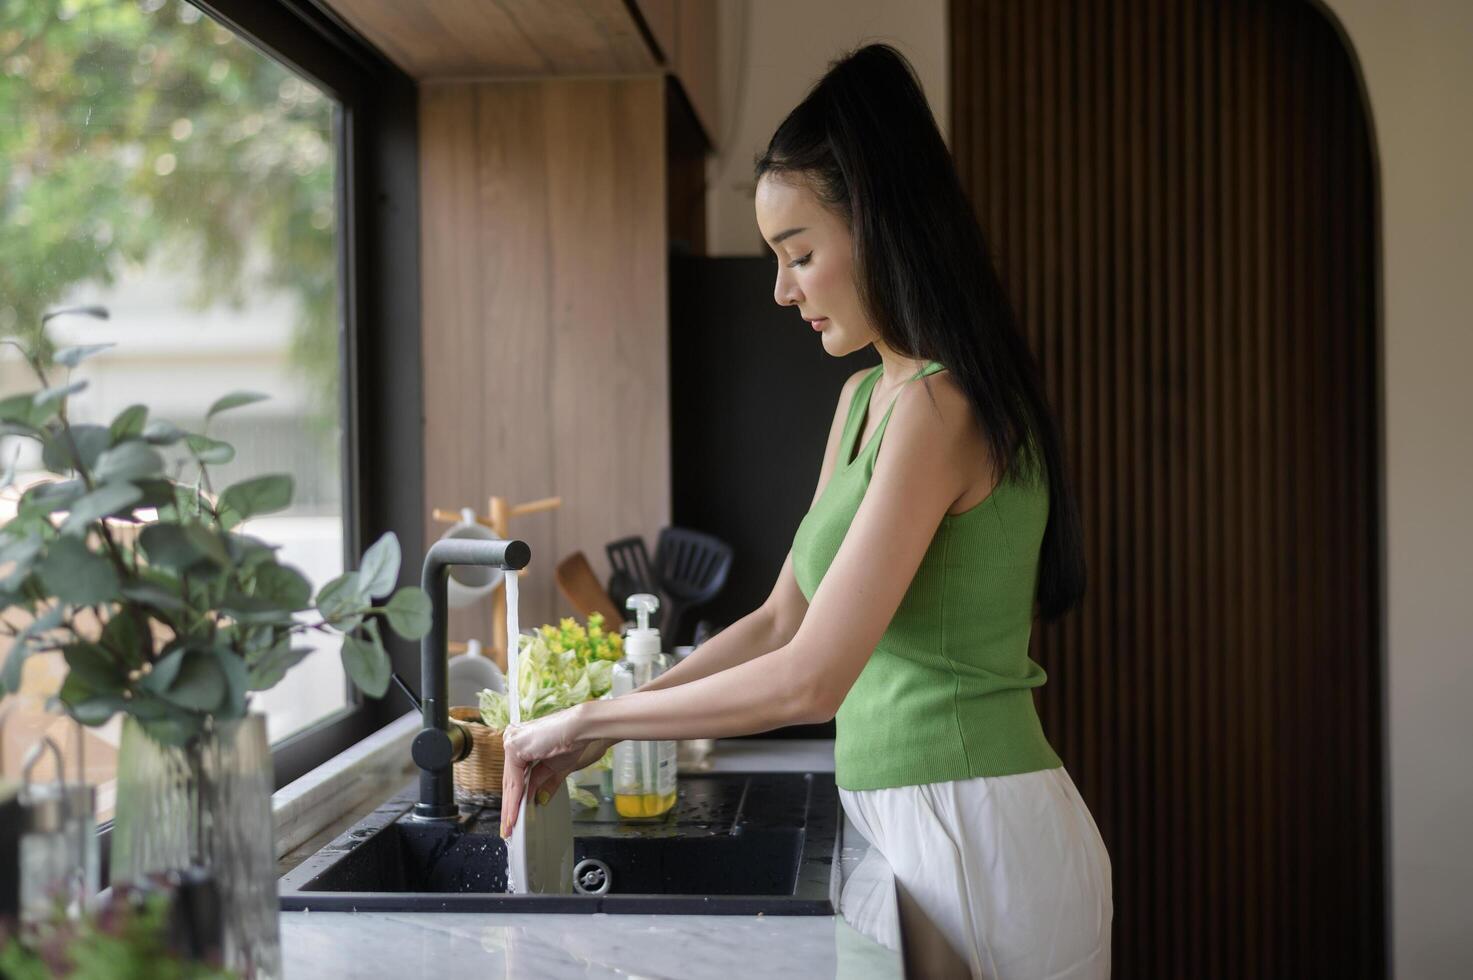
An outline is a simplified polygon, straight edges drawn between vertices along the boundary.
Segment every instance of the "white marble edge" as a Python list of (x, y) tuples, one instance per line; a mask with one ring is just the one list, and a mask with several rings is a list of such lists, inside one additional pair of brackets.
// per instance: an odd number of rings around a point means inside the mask
[[(881, 858), (869, 859), (869, 844), (844, 817), (837, 859), (842, 885), (858, 874), (866, 897), (862, 934), (841, 916), (675, 916), (321, 912), (281, 913), (283, 950), (288, 977), (341, 975), (399, 977), (409, 972), (425, 975), (473, 970), (510, 978), (599, 977), (662, 977), (719, 978), (750, 973), (867, 980), (902, 976), (893, 876)], [(407, 765), (409, 744), (419, 727), (420, 715), (411, 712), (278, 792), (273, 798), (279, 857), (364, 802), (364, 793), (380, 791), (385, 777)], [(706, 772), (833, 772), (833, 741), (820, 739), (743, 739), (718, 741)]]

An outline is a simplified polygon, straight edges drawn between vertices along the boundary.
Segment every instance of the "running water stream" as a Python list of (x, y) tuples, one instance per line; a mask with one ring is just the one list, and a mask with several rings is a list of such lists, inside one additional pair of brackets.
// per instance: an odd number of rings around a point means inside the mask
[[(515, 827), (507, 845), (507, 893), (566, 894), (572, 893), (573, 849), (571, 807), (565, 781), (561, 781), (545, 805), (537, 805), (531, 797), (530, 788), (523, 795)], [(511, 724), (521, 724), (521, 703), (519, 655), (518, 571), (506, 570), (505, 575), (507, 618), (507, 692)]]

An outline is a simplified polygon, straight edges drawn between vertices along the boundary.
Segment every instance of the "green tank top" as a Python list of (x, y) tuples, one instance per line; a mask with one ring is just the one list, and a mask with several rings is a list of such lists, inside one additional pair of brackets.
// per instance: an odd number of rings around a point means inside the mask
[[(1027, 656), (1041, 544), (1048, 513), (1047, 481), (1005, 479), (983, 501), (961, 514), (944, 516), (897, 611), (837, 714), (836, 781), (845, 790), (864, 790), (1030, 772), (1062, 765), (1043, 733), (1031, 692), (1046, 681), (1045, 672)], [(810, 603), (843, 540), (869, 484), (894, 401), (866, 446), (856, 449), (869, 398), (883, 368), (876, 367), (858, 386), (848, 413), (833, 474), (823, 492), (800, 523), (792, 544), (797, 584)], [(932, 361), (911, 381), (944, 369)]]

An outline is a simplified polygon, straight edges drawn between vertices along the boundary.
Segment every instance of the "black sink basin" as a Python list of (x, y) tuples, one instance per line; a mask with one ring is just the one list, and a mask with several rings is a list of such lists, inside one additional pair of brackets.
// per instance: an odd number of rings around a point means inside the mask
[(601, 912), (611, 913), (832, 915), (836, 911), (839, 804), (832, 774), (732, 774), (681, 776), (675, 810), (658, 821), (623, 821), (610, 804), (574, 813), (574, 863), (595, 860), (584, 886), (607, 886), (602, 895), (506, 895), (506, 847), (498, 832), (500, 813), (496, 807), (464, 807), (456, 823), (422, 823), (408, 816), (418, 790), (411, 786), (279, 880), (282, 910), (483, 911)]

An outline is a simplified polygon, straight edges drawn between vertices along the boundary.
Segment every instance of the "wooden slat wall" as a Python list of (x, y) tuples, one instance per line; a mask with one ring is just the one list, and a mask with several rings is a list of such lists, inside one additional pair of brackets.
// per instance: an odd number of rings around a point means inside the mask
[(1341, 977), (1386, 975), (1379, 644), (1375, 192), (1369, 136), (1354, 71), (1337, 35), (1313, 7), (1300, 3), (1139, 0), (952, 0), (952, 148), (1047, 379), (1081, 495), (1092, 587), (1083, 610), (1036, 635), (1036, 655), (1051, 675), (1039, 703), (1048, 731), (1092, 809), (1112, 854), (1117, 977)]
[[(604, 544), (637, 532), (651, 542), (670, 516), (664, 77), (421, 85), (422, 274), (425, 412), (425, 498), (429, 507), (485, 506), (493, 492), (515, 503), (560, 494), (561, 510), (516, 519), (511, 533), (529, 542), (534, 558), (521, 584), (521, 623), (530, 627), (572, 613), (552, 579), (556, 563), (574, 550), (583, 550), (602, 578), (608, 575)], [(450, 639), (489, 638), (490, 603), (484, 602), (450, 616)], [(445, 530), (425, 517), (430, 542)]]

